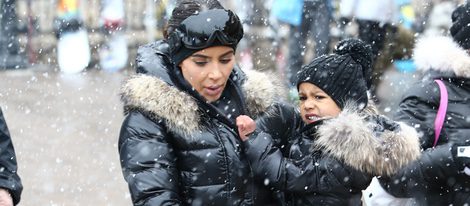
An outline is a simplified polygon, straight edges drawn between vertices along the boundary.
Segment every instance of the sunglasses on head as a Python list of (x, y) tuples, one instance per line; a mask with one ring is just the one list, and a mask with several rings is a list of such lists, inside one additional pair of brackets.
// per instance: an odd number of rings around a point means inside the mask
[(222, 45), (231, 46), (236, 46), (243, 36), (243, 27), (238, 17), (230, 10), (218, 9), (213, 9), (196, 14), (185, 19), (173, 33), (169, 36), (168, 41), (171, 53), (177, 53), (181, 48), (183, 46), (190, 49), (203, 49), (209, 47), (217, 39)]

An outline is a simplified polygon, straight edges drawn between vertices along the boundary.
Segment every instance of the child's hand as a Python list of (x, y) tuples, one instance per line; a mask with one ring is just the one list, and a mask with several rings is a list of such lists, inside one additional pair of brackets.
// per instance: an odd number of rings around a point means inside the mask
[(240, 138), (244, 141), (248, 140), (248, 135), (254, 132), (256, 128), (256, 124), (253, 119), (252, 120), (249, 116), (243, 115), (241, 115), (236, 118), (236, 125), (237, 125)]

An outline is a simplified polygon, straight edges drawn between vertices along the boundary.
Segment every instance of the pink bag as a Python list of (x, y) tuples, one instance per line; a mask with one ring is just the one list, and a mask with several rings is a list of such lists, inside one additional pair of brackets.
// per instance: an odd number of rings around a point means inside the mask
[(448, 103), (448, 93), (446, 87), (442, 81), (442, 80), (435, 79), (437, 80), (433, 80), (438, 84), (440, 92), (440, 103), (434, 124), (435, 136), (433, 147), (435, 147), (436, 146), (442, 129), (444, 122), (446, 114)]

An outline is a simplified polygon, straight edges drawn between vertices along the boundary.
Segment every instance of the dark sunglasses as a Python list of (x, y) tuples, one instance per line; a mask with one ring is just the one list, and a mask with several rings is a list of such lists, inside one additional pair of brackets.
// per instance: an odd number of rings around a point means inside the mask
[(223, 45), (232, 46), (236, 46), (243, 36), (243, 27), (238, 17), (230, 10), (218, 9), (207, 10), (196, 15), (193, 15), (185, 19), (173, 33), (169, 36), (168, 41), (171, 53), (173, 54), (179, 51), (182, 46), (191, 49), (203, 49), (208, 47), (217, 39)]

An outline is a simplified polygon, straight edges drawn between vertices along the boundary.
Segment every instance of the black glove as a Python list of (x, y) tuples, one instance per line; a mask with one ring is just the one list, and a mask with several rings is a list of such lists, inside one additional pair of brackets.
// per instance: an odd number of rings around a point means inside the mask
[(455, 42), (456, 42), (462, 47), (465, 49), (470, 49), (470, 3), (466, 3), (466, 4), (461, 5), (454, 10), (451, 17), (453, 23), (450, 29), (450, 32)]
[(457, 166), (460, 171), (464, 170), (465, 167), (469, 167), (470, 169), (470, 146), (466, 145), (462, 145), (454, 144), (452, 147), (452, 155), (455, 162)]

